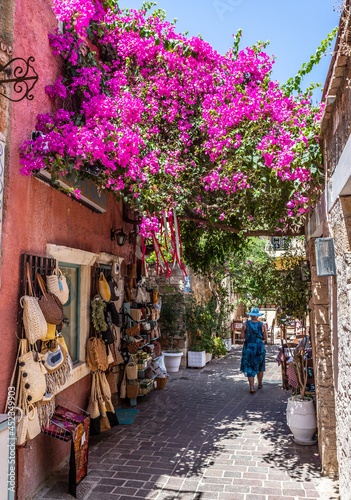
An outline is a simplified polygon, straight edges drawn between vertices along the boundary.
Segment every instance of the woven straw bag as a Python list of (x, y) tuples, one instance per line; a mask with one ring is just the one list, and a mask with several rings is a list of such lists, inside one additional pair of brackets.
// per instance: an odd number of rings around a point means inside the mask
[[(133, 321), (135, 321), (137, 322), (141, 320), (142, 314), (142, 310), (140, 309), (130, 309), (130, 316), (132, 317)], [(118, 324), (117, 326), (119, 326)]]
[(33, 351), (30, 351), (23, 353), (26, 349), (26, 345), (22, 344), (22, 354), (19, 358), (19, 374), (22, 378), (21, 381), (24, 398), (28, 403), (32, 404), (42, 399), (46, 391), (46, 377), (45, 379), (46, 370), (41, 361), (35, 361)]
[(23, 309), (23, 323), (25, 331), (26, 336), (30, 344), (33, 344), (39, 340), (45, 340), (47, 335), (47, 323), (39, 305), (37, 297), (27, 296), (23, 296), (20, 300), (20, 304)]
[(59, 299), (54, 295), (50, 293), (47, 293), (44, 281), (42, 277), (37, 273), (36, 276), (37, 280), (42, 292), (42, 296), (39, 300), (39, 305), (47, 322), (54, 325), (59, 325), (63, 320), (63, 314), (62, 305)]
[(67, 354), (69, 354), (69, 352), (65, 339), (62, 335), (60, 335), (56, 337), (56, 341), (64, 348)]
[(137, 380), (132, 380), (134, 381), (128, 381), (127, 386), (127, 390), (126, 388), (128, 398), (133, 399), (137, 398), (139, 391), (139, 384)]
[(140, 323), (126, 329), (126, 334), (130, 336), (135, 336), (139, 334), (140, 332), (141, 326), (140, 328)]
[(118, 392), (117, 382), (117, 378), (116, 374), (111, 371), (110, 371), (107, 376), (106, 378), (110, 388), (111, 394), (114, 394)]
[(57, 297), (60, 301), (63, 306), (69, 299), (69, 290), (66, 278), (60, 269), (56, 269), (58, 270), (54, 270), (53, 274), (46, 277), (47, 288), (49, 292)]
[(41, 431), (41, 427), (39, 422), (38, 411), (36, 406), (32, 405), (28, 405), (27, 412), (27, 440), (30, 440), (35, 438)]
[(114, 363), (114, 358), (111, 348), (114, 344), (112, 344), (107, 347), (108, 349), (108, 358), (107, 356), (108, 364), (110, 365)]
[(111, 391), (110, 386), (107, 380), (105, 373), (99, 372), (98, 373), (98, 378), (100, 382), (101, 393), (103, 398), (105, 402), (106, 411), (114, 413), (115, 412), (111, 399)]
[(19, 407), (15, 407), (13, 411), (18, 411), (20, 415), (18, 419), (16, 417), (16, 446), (20, 446), (26, 442), (27, 436), (28, 418), (26, 414), (25, 416), (23, 409)]
[(30, 295), (23, 296), (20, 300), (20, 304), (23, 309), (23, 323), (26, 336), (30, 344), (34, 344), (38, 340), (45, 340), (47, 333), (47, 323), (38, 303), (38, 299), (34, 297), (30, 275), (29, 263), (27, 261), (26, 268), (26, 278), (28, 283), (29, 293)]
[(88, 339), (86, 346), (86, 360), (89, 367), (91, 371), (101, 370), (106, 371), (109, 365), (107, 356), (105, 343), (100, 338), (96, 337), (92, 337)]
[(99, 293), (102, 298), (105, 302), (109, 302), (111, 298), (111, 292), (110, 287), (105, 278), (104, 274), (101, 271), (99, 279)]
[(127, 384), (126, 377), (126, 373), (124, 370), (124, 374), (120, 387), (119, 395), (121, 399), (125, 399), (126, 397), (126, 392)]
[(55, 325), (48, 323), (47, 324), (47, 334), (45, 339), (43, 340), (48, 341), (53, 340), (55, 339), (56, 331), (56, 325)]
[(91, 392), (88, 406), (87, 411), (89, 414), (90, 418), (94, 419), (99, 417), (100, 415), (99, 405), (97, 393), (96, 388), (96, 379), (97, 373), (93, 373), (92, 376), (92, 381)]
[(127, 347), (128, 352), (131, 354), (136, 354), (137, 352), (139, 347), (137, 342), (130, 342)]
[(126, 369), (126, 376), (128, 380), (134, 380), (138, 378), (138, 366), (133, 356), (131, 354), (130, 359), (125, 369)]

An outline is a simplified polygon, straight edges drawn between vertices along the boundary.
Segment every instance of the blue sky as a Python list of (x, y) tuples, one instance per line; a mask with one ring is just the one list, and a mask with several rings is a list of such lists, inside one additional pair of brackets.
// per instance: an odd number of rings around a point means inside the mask
[[(241, 48), (251, 45), (258, 40), (266, 41), (270, 40), (270, 44), (266, 51), (271, 55), (275, 55), (277, 59), (274, 66), (273, 77), (282, 83), (295, 74), (316, 50), (320, 43), (334, 27), (338, 25), (340, 13), (334, 10), (333, 5), (338, 1), (328, 0), (204, 0), (199, 1), (191, 0), (158, 0), (157, 6), (166, 11), (168, 21), (178, 17), (177, 30), (182, 32), (189, 31), (189, 36), (200, 34), (207, 41), (219, 52), (223, 55), (232, 44), (232, 36), (239, 28), (243, 28), (243, 34)], [(323, 58), (319, 66), (306, 77), (305, 86), (312, 82), (324, 83), (330, 63), (331, 54)], [(120, 0), (119, 7), (139, 8), (143, 2), (139, 0)], [(320, 100), (321, 91), (317, 90), (314, 95), (315, 100)]]

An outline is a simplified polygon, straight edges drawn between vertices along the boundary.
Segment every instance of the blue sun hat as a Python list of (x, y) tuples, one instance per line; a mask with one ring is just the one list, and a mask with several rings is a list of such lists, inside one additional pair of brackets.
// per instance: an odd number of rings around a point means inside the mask
[(259, 308), (252, 308), (250, 312), (249, 313), (245, 313), (249, 316), (255, 316), (259, 317), (260, 316), (264, 316), (264, 313), (261, 313), (259, 312)]

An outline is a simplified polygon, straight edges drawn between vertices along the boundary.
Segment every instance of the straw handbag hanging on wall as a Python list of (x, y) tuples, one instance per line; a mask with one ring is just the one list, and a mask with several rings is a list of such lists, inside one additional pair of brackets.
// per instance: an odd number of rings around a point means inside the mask
[(39, 300), (39, 305), (47, 322), (53, 325), (59, 325), (63, 320), (63, 312), (62, 305), (60, 301), (56, 296), (52, 294), (47, 292), (44, 281), (40, 274), (36, 273), (36, 278), (43, 295)]
[(26, 266), (26, 278), (28, 285), (29, 295), (23, 296), (20, 300), (20, 304), (23, 309), (23, 323), (26, 336), (30, 344), (34, 344), (38, 340), (45, 340), (48, 328), (45, 318), (39, 305), (38, 299), (34, 296), (31, 279), (29, 263), (27, 261)]
[(57, 297), (60, 301), (63, 306), (68, 300), (69, 298), (69, 290), (66, 278), (60, 269), (55, 269), (52, 275), (46, 276), (47, 288), (49, 292)]
[(105, 302), (109, 302), (111, 298), (111, 290), (109, 285), (103, 273), (101, 272), (100, 271), (99, 283), (98, 281), (99, 289), (99, 293), (102, 298)]

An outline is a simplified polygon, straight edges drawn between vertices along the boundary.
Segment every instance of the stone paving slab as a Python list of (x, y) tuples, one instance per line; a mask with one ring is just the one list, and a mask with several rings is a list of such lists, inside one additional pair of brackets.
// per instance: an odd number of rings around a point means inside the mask
[[(188, 369), (170, 376), (166, 388), (152, 393), (146, 398), (141, 398), (138, 406), (140, 411), (132, 426), (118, 426), (91, 440), (89, 459), (89, 474), (78, 487), (78, 499), (83, 500), (208, 500), (313, 500), (318, 499), (327, 500), (338, 499), (337, 483), (321, 476), (318, 446), (304, 447), (294, 444), (286, 424), (286, 405), (289, 395), (281, 387), (281, 372), (275, 361), (277, 350), (276, 346), (267, 346), (267, 360), (264, 387), (253, 394), (249, 394), (247, 381), (239, 369), (242, 346), (234, 346), (230, 354), (222, 359), (213, 361), (201, 370)], [(32, 500), (72, 499), (67, 493), (68, 466), (51, 477)]]

